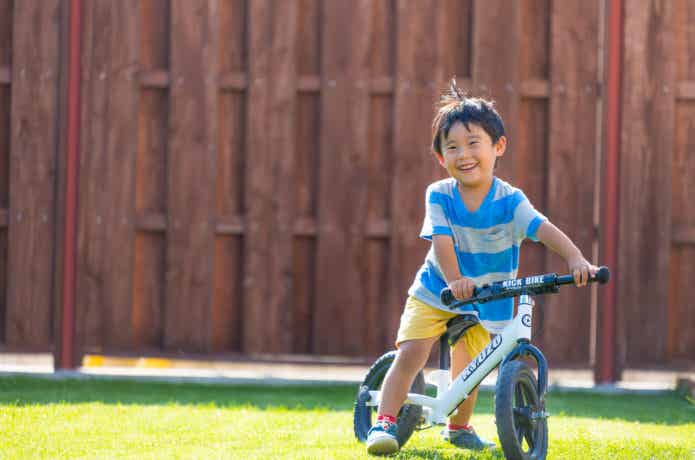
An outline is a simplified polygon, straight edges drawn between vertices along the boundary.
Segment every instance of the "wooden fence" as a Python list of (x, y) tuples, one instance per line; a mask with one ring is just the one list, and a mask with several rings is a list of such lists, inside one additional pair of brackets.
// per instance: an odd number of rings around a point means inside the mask
[[(597, 258), (603, 133), (604, 1), (496, 0), (345, 1), (295, 0), (85, 0), (82, 15), (81, 106), (76, 319), (76, 338), (79, 352), (278, 354), (373, 356), (392, 345), (406, 291), (428, 247), (417, 237), (423, 217), (425, 186), (444, 174), (428, 152), (431, 119), (437, 95), (452, 75), (473, 93), (494, 97), (506, 123), (511, 144), (498, 174), (524, 189), (531, 200), (589, 254)], [(695, 362), (695, 297), (686, 287), (695, 277), (695, 209), (686, 197), (695, 183), (695, 0), (626, 2), (620, 188), (618, 292), (618, 349), (622, 366)], [(5, 350), (51, 350), (58, 338), (63, 205), (67, 2), (59, 0), (0, 0), (0, 294), (0, 342)], [(572, 290), (541, 300), (534, 331), (553, 365), (590, 364), (594, 360), (597, 305), (590, 289)], [(522, 250), (522, 274), (565, 270), (562, 260), (530, 242)]]

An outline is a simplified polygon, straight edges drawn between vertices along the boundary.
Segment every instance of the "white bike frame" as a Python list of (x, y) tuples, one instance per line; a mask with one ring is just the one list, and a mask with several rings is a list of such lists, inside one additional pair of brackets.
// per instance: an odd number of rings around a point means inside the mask
[[(445, 424), (449, 415), (455, 413), (456, 409), (483, 380), (487, 375), (491, 373), (518, 344), (523, 339), (530, 341), (534, 301), (529, 295), (520, 295), (519, 300), (517, 314), (509, 325), (504, 328), (501, 334), (495, 336), (490, 342), (450, 384), (449, 371), (445, 370), (437, 370), (430, 373), (426, 378), (427, 382), (435, 385), (437, 389), (437, 397), (413, 393), (409, 393), (405, 403), (422, 405), (426, 424)], [(366, 402), (366, 406), (378, 406), (381, 399), (381, 391), (369, 391), (370, 399)]]

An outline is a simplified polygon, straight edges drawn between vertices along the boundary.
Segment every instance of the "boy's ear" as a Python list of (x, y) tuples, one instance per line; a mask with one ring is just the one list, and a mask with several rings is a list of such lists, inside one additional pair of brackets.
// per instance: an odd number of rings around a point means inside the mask
[(505, 136), (501, 136), (497, 141), (493, 147), (494, 147), (497, 158), (503, 156), (506, 150), (507, 140)]
[(437, 159), (439, 163), (442, 167), (445, 167), (443, 155), (435, 151), (434, 154)]

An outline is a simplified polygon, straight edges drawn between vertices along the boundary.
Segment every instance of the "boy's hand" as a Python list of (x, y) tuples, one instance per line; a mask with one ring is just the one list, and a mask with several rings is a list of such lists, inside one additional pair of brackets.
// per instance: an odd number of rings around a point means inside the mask
[(590, 274), (593, 275), (598, 271), (598, 267), (594, 266), (585, 259), (581, 252), (565, 234), (548, 221), (544, 221), (537, 230), (537, 236), (539, 240), (552, 250), (561, 256), (566, 262), (575, 282), (575, 286), (583, 286), (587, 284), (589, 279)]
[(464, 277), (452, 281), (448, 285), (449, 289), (451, 290), (456, 299), (460, 300), (464, 300), (472, 296), (474, 291), (475, 285), (471, 279)]
[(574, 277), (575, 285), (579, 287), (584, 286), (588, 283), (590, 275), (595, 275), (599, 268), (587, 261), (583, 256), (579, 255), (567, 261), (569, 271), (572, 275)]

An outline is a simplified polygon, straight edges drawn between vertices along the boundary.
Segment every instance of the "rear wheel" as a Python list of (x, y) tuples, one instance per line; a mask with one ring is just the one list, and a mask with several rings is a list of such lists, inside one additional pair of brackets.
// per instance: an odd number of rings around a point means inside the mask
[[(368, 431), (376, 420), (377, 406), (367, 406), (366, 403), (369, 399), (369, 391), (380, 390), (384, 379), (396, 356), (397, 351), (392, 351), (383, 355), (371, 366), (359, 388), (354, 407), (354, 429), (355, 435), (359, 441), (366, 442)], [(398, 414), (397, 420), (398, 426), (397, 437), (400, 448), (405, 444), (421, 421), (422, 409), (421, 405), (404, 404)], [(410, 390), (411, 393), (425, 394), (425, 382), (423, 373), (421, 370), (416, 376)]]
[(521, 361), (511, 361), (503, 366), (497, 381), (495, 399), (495, 412), (498, 435), (506, 458), (512, 460), (538, 460), (546, 458), (548, 438), (547, 419), (544, 403), (539, 396), (536, 378), (531, 368), (525, 363)]

